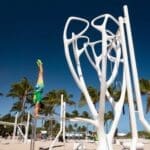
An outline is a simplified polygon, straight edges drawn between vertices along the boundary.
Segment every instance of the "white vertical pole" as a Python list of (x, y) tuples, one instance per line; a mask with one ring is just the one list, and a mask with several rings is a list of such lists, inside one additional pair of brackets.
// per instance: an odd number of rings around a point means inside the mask
[(65, 140), (65, 134), (66, 136), (65, 131), (65, 126), (66, 122), (65, 124), (66, 114), (66, 104), (67, 103), (63, 102), (63, 119), (62, 117), (63, 123), (63, 139), (64, 145), (66, 141)]
[(131, 148), (132, 150), (136, 150), (136, 145), (138, 137), (137, 130), (136, 122), (135, 111), (133, 100), (132, 87), (130, 75), (129, 65), (128, 58), (126, 43), (125, 36), (124, 25), (124, 21), (122, 17), (119, 17), (120, 32), (121, 34), (122, 50), (124, 62), (125, 71), (125, 75), (127, 84), (127, 91), (129, 106), (129, 111), (131, 123), (132, 139), (132, 143)]
[(25, 136), (24, 143), (27, 143), (28, 137), (29, 128), (30, 120), (30, 113), (28, 111), (27, 123), (26, 122), (25, 132)]
[(100, 27), (103, 28), (102, 31), (102, 42), (103, 40), (102, 45), (102, 68), (101, 85), (100, 93), (99, 106), (99, 114), (98, 118), (99, 126), (97, 128), (99, 142), (98, 145), (97, 150), (99, 150), (103, 149), (108, 150), (108, 146), (107, 139), (104, 127), (104, 122), (105, 106), (105, 96), (107, 85), (106, 80), (107, 64), (107, 37), (104, 26)]
[(13, 138), (11, 139), (15, 140), (15, 139), (16, 135), (15, 137), (16, 133), (17, 125), (18, 115), (18, 111), (15, 116), (14, 128), (13, 133)]
[(139, 119), (144, 126), (146, 130), (150, 131), (150, 126), (146, 120), (145, 120), (144, 116), (144, 112), (143, 110), (141, 97), (139, 84), (139, 80), (137, 70), (135, 55), (134, 50), (133, 40), (132, 35), (130, 21), (128, 11), (128, 9), (126, 5), (124, 7), (124, 14), (125, 18), (124, 18), (126, 30), (127, 30), (127, 38), (129, 47), (129, 51), (131, 63), (131, 67), (133, 76), (133, 81), (135, 93), (138, 109), (139, 113), (138, 111)]
[(60, 117), (60, 130), (62, 133), (63, 127), (63, 114), (64, 112), (63, 107), (64, 109), (63, 100), (64, 96), (65, 95), (61, 94), (61, 104)]
[(63, 130), (63, 94), (61, 94), (61, 103), (60, 116), (60, 129), (57, 135), (53, 141), (52, 142), (50, 146), (49, 145), (49, 150), (53, 150), (52, 149), (54, 145), (58, 139)]

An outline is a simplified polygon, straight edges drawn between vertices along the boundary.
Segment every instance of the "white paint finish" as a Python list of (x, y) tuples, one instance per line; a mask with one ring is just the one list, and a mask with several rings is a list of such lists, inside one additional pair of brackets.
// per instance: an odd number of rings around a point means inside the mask
[[(138, 77), (135, 58), (133, 43), (128, 13), (127, 6), (124, 6), (124, 16), (119, 18), (118, 20), (109, 14), (105, 14), (94, 18), (91, 22), (92, 27), (93, 27), (101, 33), (102, 39), (92, 42), (91, 43), (89, 37), (85, 34), (89, 27), (89, 22), (85, 19), (77, 17), (70, 17), (67, 21), (64, 30), (63, 38), (64, 42), (65, 54), (68, 65), (72, 75), (75, 81), (85, 97), (93, 118), (93, 119), (80, 118), (72, 119), (78, 121), (84, 121), (95, 125), (99, 139), (98, 143), (97, 150), (112, 150), (112, 143), (115, 131), (118, 125), (122, 110), (125, 98), (125, 94), (127, 90), (127, 92), (129, 107), (130, 120), (132, 136), (132, 140), (131, 149), (135, 150), (138, 138), (137, 132), (137, 128), (133, 95), (133, 90), (135, 89), (136, 98), (138, 106), (139, 117), (141, 121), (147, 130), (150, 131), (150, 127), (148, 123), (144, 118), (144, 114), (142, 106), (141, 96), (140, 94)], [(100, 84), (100, 90), (101, 92), (99, 100), (99, 108), (98, 113), (93, 104), (90, 96), (87, 89), (86, 82), (83, 75), (81, 66), (80, 61), (80, 56), (85, 53), (90, 63), (93, 67), (97, 74)], [(123, 67), (123, 75), (122, 80), (121, 95), (118, 101), (116, 103), (109, 93), (108, 89), (114, 82), (118, 73), (119, 67), (121, 63)], [(107, 134), (104, 129), (104, 124), (105, 102), (106, 101), (105, 97), (107, 97), (112, 105), (114, 112), (114, 119), (110, 130)], [(67, 35), (68, 29), (70, 22), (75, 20), (85, 24), (85, 28), (77, 34), (72, 32), (72, 37), (69, 39), (67, 39)], [(107, 23), (110, 18), (119, 28), (115, 34), (105, 27), (107, 27)], [(111, 76), (108, 80), (106, 79), (107, 71), (107, 61), (110, 61), (114, 63), (114, 65)], [(97, 44), (102, 44), (102, 53), (99, 55), (96, 54), (94, 47)], [(77, 40), (82, 38), (86, 39), (86, 41), (81, 49), (78, 49), (77, 44)], [(69, 46), (71, 45), (73, 46), (73, 54), (75, 59), (75, 63), (74, 65), (71, 59)], [(88, 52), (87, 45), (91, 47), (93, 55), (93, 60)], [(111, 49), (115, 50), (116, 56), (111, 56)], [(103, 22), (100, 24), (95, 23), (100, 19), (103, 19)], [(131, 67), (132, 72), (129, 71)], [(134, 84), (132, 84), (132, 79), (133, 81)], [(129, 63), (131, 60), (131, 64)]]

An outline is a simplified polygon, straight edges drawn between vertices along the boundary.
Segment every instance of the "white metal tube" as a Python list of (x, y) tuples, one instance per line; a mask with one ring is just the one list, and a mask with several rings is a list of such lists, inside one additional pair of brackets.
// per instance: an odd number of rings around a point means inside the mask
[(107, 87), (109, 87), (114, 81), (117, 75), (119, 68), (118, 70), (120, 62), (121, 52), (120, 48), (121, 47), (117, 48), (115, 52), (116, 52), (116, 59), (114, 61), (114, 67), (110, 78), (107, 82)]
[(79, 117), (74, 117), (76, 118), (72, 118), (66, 119), (72, 122), (85, 122), (91, 124), (96, 127), (98, 127), (97, 121), (96, 121), (92, 119), (83, 118)]
[(107, 139), (104, 127), (104, 122), (105, 106), (105, 95), (107, 87), (106, 77), (107, 67), (107, 36), (105, 30), (105, 28), (103, 28), (102, 35), (102, 42), (103, 40), (102, 45), (102, 68), (101, 85), (100, 91), (101, 95), (100, 93), (99, 106), (99, 118), (98, 116), (99, 127), (97, 127), (97, 131), (99, 140), (99, 143), (97, 147), (97, 150), (106, 149), (104, 150), (109, 150), (108, 148)]
[(49, 150), (53, 150), (52, 149), (54, 145), (58, 139), (63, 130), (63, 94), (61, 94), (61, 103), (60, 116), (60, 129), (57, 135), (53, 141), (52, 142), (50, 146), (49, 145)]
[(62, 117), (63, 125), (63, 139), (64, 145), (66, 141), (65, 138), (66, 132), (65, 131), (66, 121), (65, 123), (66, 119), (65, 121), (66, 117), (66, 104), (67, 103), (63, 102), (63, 119)]
[(61, 126), (59, 131), (57, 135), (53, 141), (52, 142), (49, 148), (49, 150), (53, 150), (52, 149), (54, 145), (58, 139), (62, 131), (62, 126)]
[(2, 121), (0, 121), (0, 124), (4, 125), (8, 125), (13, 126), (16, 124), (14, 123)]
[(124, 102), (125, 98), (126, 86), (125, 71), (124, 70), (123, 77), (123, 81), (122, 85), (121, 94), (120, 98), (118, 102), (117, 101), (115, 106), (113, 107), (115, 107), (114, 110), (115, 108), (114, 120), (111, 127), (110, 131), (108, 135), (110, 141), (112, 141), (113, 138), (118, 124), (119, 122), (120, 117), (121, 115)]
[(15, 116), (14, 128), (13, 133), (13, 138), (11, 139), (15, 140), (15, 139), (16, 135), (15, 137), (16, 133), (17, 126), (18, 116), (18, 111)]
[(142, 101), (140, 92), (139, 81), (137, 70), (136, 61), (135, 57), (134, 48), (132, 34), (130, 22), (128, 11), (128, 9), (126, 5), (124, 7), (124, 12), (125, 20), (124, 18), (125, 24), (125, 25), (127, 32), (127, 37), (129, 48), (129, 52), (130, 56), (131, 66), (133, 77), (133, 81), (135, 93), (137, 103), (139, 119), (145, 128), (146, 130), (150, 132), (150, 126), (147, 121), (146, 121), (144, 117), (144, 113), (142, 105)]
[(68, 46), (66, 42), (65, 43), (65, 39), (64, 38), (65, 53), (66, 59), (70, 70), (75, 81), (80, 89), (84, 94), (86, 98), (89, 108), (92, 114), (94, 119), (96, 120), (98, 117), (98, 115), (93, 103), (92, 102), (92, 101), (89, 95), (85, 85), (84, 86), (82, 82), (82, 85), (76, 73), (72, 63), (70, 55)]
[(22, 131), (20, 127), (19, 126), (18, 124), (17, 126), (18, 130), (21, 135), (23, 138), (24, 140), (25, 138), (25, 136)]
[(129, 111), (131, 124), (132, 140), (133, 141), (132, 146), (132, 150), (136, 150), (136, 143), (138, 138), (137, 131), (136, 119), (135, 114), (135, 110), (133, 100), (132, 87), (130, 75), (129, 66), (128, 57), (126, 44), (125, 35), (124, 26), (123, 24), (124, 22), (122, 17), (119, 17), (120, 30), (121, 36), (122, 48), (124, 63), (125, 70), (125, 74), (127, 85), (127, 91), (129, 106)]
[(25, 136), (24, 143), (27, 143), (28, 137), (29, 128), (30, 120), (30, 113), (28, 111), (28, 115), (27, 122), (25, 128)]

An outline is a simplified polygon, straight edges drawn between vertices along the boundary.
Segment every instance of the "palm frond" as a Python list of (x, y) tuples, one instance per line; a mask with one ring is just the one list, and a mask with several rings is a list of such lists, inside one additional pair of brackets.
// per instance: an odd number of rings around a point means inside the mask
[(147, 99), (146, 112), (147, 114), (150, 110), (150, 95), (148, 95)]

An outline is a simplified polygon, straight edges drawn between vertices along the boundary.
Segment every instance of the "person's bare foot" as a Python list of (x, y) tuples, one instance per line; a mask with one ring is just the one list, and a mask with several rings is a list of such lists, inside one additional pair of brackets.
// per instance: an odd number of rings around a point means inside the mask
[(37, 59), (37, 62), (36, 62), (38, 66), (42, 65), (43, 64), (41, 60), (39, 59)]
[(41, 60), (39, 59), (38, 58), (36, 62), (38, 67), (41, 73), (42, 71), (43, 73), (43, 64)]

